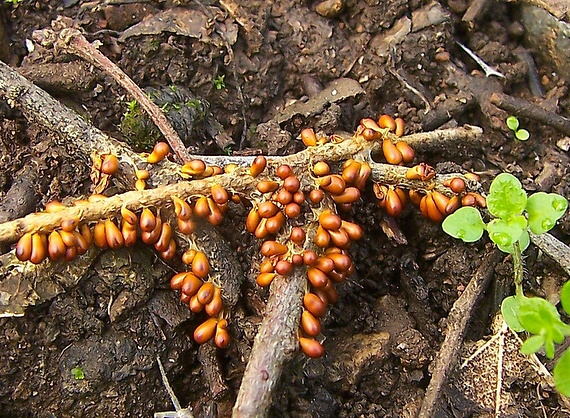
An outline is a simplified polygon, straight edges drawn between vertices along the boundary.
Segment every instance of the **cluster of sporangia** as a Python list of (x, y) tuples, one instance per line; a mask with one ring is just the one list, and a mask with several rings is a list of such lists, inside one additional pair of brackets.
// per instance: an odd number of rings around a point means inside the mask
[[(336, 302), (339, 297), (335, 287), (355, 270), (347, 251), (352, 241), (360, 239), (363, 232), (359, 225), (342, 219), (335, 211), (347, 212), (358, 199), (372, 171), (367, 162), (350, 159), (345, 161), (339, 173), (334, 173), (325, 161), (316, 162), (310, 169), (315, 183), (303, 186), (290, 166), (283, 164), (277, 167), (271, 180), (260, 180), (256, 185), (259, 195), (243, 197), (230, 193), (220, 185), (213, 184), (208, 195), (187, 200), (174, 196), (162, 208), (166, 213), (172, 207), (176, 220), (175, 226), (161, 214), (161, 208), (142, 208), (138, 214), (123, 206), (119, 219), (106, 219), (89, 226), (78, 218), (65, 220), (59, 228), (47, 234), (39, 232), (24, 234), (15, 246), (18, 260), (39, 263), (46, 258), (55, 261), (62, 259), (69, 260), (86, 252), (92, 242), (101, 249), (131, 246), (139, 239), (155, 248), (162, 259), (169, 260), (176, 256), (175, 227), (183, 234), (191, 235), (195, 229), (194, 216), (203, 218), (213, 225), (220, 225), (230, 200), (237, 203), (249, 200), (252, 205), (246, 220), (246, 229), (263, 241), (260, 251), (263, 256), (256, 282), (263, 287), (268, 286), (277, 275), (290, 276), (296, 267), (305, 269), (308, 282), (304, 297), (299, 340), (301, 349), (308, 356), (315, 358), (324, 355), (324, 348), (316, 338), (321, 332), (320, 318), (324, 316), (328, 305)], [(190, 269), (174, 275), (170, 282), (171, 289), (180, 290), (180, 298), (195, 313), (205, 311), (209, 318), (194, 331), (194, 339), (201, 344), (212, 339), (219, 348), (229, 345), (228, 323), (225, 318), (220, 287), (211, 278), (208, 257), (196, 248), (191, 248), (182, 253), (182, 260)], [(477, 193), (467, 192), (464, 180), (456, 176), (443, 184), (450, 189), (449, 197), (435, 190), (405, 190), (393, 185), (374, 184), (374, 190), (380, 207), (393, 217), (400, 215), (408, 199), (419, 206), (422, 215), (437, 223), (462, 205), (485, 206), (485, 199)], [(384, 157), (388, 163), (398, 165), (410, 163), (415, 159), (415, 151), (404, 141), (393, 143), (385, 134), (390, 130), (400, 137), (404, 131), (404, 121), (383, 114), (377, 121), (369, 118), (362, 119), (355, 135), (370, 141), (381, 140)], [(181, 177), (195, 179), (233, 172), (236, 166), (207, 166), (202, 160), (192, 160), (181, 166)], [(427, 181), (435, 177), (435, 169), (422, 162), (406, 172), (407, 179)], [(148, 163), (158, 163), (170, 153), (169, 146), (161, 141), (147, 157)], [(118, 160), (114, 155), (103, 155), (99, 170), (106, 175), (111, 175), (118, 169)], [(303, 129), (301, 139), (307, 147), (321, 145), (329, 141), (327, 137), (318, 138), (312, 129)], [(253, 178), (258, 177), (266, 168), (266, 158), (259, 155), (248, 170)], [(149, 177), (149, 170), (136, 170), (136, 190), (143, 190)], [(51, 202), (46, 207), (46, 212), (54, 212), (67, 207), (59, 202)], [(106, 197), (101, 195), (91, 195), (89, 203)], [(87, 201), (77, 200), (73, 205), (82, 205)]]

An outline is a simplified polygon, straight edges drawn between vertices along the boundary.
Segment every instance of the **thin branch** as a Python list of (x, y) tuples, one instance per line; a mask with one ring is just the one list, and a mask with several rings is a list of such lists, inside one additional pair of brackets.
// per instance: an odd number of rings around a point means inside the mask
[(51, 24), (54, 30), (46, 29), (34, 32), (33, 37), (44, 46), (54, 46), (56, 50), (79, 56), (94, 65), (108, 74), (128, 92), (141, 106), (145, 110), (161, 132), (178, 158), (182, 162), (189, 161), (190, 157), (181, 139), (164, 114), (134, 82), (115, 64), (104, 55), (92, 44), (88, 42), (78, 29), (71, 27), (71, 20), (60, 17)]
[(453, 368), (465, 333), (476, 303), (482, 295), (494, 273), (493, 267), (498, 261), (501, 255), (500, 251), (494, 249), (486, 255), (482, 263), (460, 297), (456, 300), (448, 316), (446, 335), (437, 357), (434, 361), (432, 376), (422, 403), (418, 418), (432, 418), (438, 410), (438, 402), (441, 391), (447, 380), (449, 374)]
[(523, 117), (538, 121), (544, 124), (552, 127), (565, 135), (570, 135), (570, 119), (564, 117), (554, 112), (549, 111), (535, 104), (523, 99), (519, 99), (499, 92), (495, 92), (490, 97), (491, 103), (504, 110), (520, 117)]
[(545, 253), (558, 263), (559, 266), (565, 271), (568, 276), (570, 276), (570, 247), (553, 236), (548, 233), (537, 235), (531, 232), (530, 235), (531, 241)]
[(261, 327), (255, 339), (251, 354), (242, 381), (233, 413), (233, 418), (260, 417), (267, 416), (272, 400), (273, 391), (280, 379), (285, 362), (289, 360), (297, 349), (298, 345), (297, 339), (299, 322), (301, 315), (301, 303), (307, 280), (303, 271), (298, 267), (291, 277), (277, 276), (271, 284), (271, 293)]

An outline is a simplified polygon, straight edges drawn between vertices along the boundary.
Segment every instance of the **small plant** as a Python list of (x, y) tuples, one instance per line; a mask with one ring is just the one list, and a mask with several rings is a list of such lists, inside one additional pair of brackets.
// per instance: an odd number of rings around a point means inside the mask
[(474, 242), (480, 239), (486, 229), (489, 234), (489, 238), (503, 251), (511, 254), (514, 250), (514, 244), (518, 243), (521, 251), (525, 250), (529, 243), (529, 230), (536, 234), (541, 234), (550, 230), (566, 211), (568, 203), (565, 198), (557, 194), (540, 192), (528, 197), (519, 180), (510, 174), (502, 173), (495, 178), (491, 185), (487, 201), (488, 210), (494, 218), (489, 223), (485, 224), (479, 211), (473, 207), (462, 207), (446, 218), (442, 225), (445, 232), (466, 242)]
[(14, 5), (12, 6), (16, 6), (19, 5), (22, 0), (5, 0), (5, 3), (8, 3)]
[[(546, 356), (552, 359), (555, 353), (555, 345), (563, 342), (565, 337), (570, 336), (570, 326), (563, 322), (557, 309), (551, 302), (539, 297), (525, 297), (522, 287), (523, 265), (521, 253), (530, 243), (529, 230), (535, 234), (542, 234), (550, 230), (564, 214), (568, 206), (568, 201), (558, 194), (538, 192), (528, 197), (520, 182), (512, 174), (502, 173), (492, 181), (487, 199), (488, 210), (494, 219), (485, 224), (478, 210), (472, 207), (463, 207), (445, 219), (442, 225), (445, 232), (466, 242), (474, 242), (480, 239), (486, 229), (490, 238), (501, 251), (510, 253), (513, 258), (514, 269), (515, 295), (505, 298), (502, 303), (501, 312), (509, 327), (516, 332), (525, 331), (533, 335), (522, 344), (521, 352), (525, 354), (534, 354), (543, 348)], [(554, 378), (557, 389), (566, 396), (570, 395), (570, 348), (560, 358), (554, 370)], [(563, 286), (561, 297), (562, 308), (570, 314), (570, 281)]]
[(225, 80), (224, 82), (225, 75), (220, 75), (215, 78), (214, 77), (213, 83), (216, 89), (219, 90), (223, 89), (226, 87)]
[(514, 132), (516, 139), (521, 140), (519, 141), (524, 141), (528, 140), (530, 136), (529, 132), (525, 129), (519, 129), (519, 121), (517, 117), (515, 116), (510, 116), (506, 119), (506, 123), (509, 129), (510, 129)]
[(85, 375), (83, 369), (80, 367), (78, 366), (71, 369), (71, 373), (75, 380), (83, 380), (85, 379)]
[(146, 117), (137, 100), (126, 101), (126, 110), (122, 117), (121, 121), (120, 128), (128, 142), (134, 149), (144, 151), (151, 149), (160, 136), (159, 132), (153, 124), (146, 123)]

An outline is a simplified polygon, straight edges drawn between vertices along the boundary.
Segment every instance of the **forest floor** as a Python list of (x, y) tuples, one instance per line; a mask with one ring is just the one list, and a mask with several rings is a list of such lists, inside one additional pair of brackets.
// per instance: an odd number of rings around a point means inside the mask
[[(326, 132), (354, 131), (360, 118), (388, 114), (405, 119), (407, 133), (471, 124), (483, 128), (479, 144), (461, 144), (421, 153), (416, 158), (439, 169), (477, 172), (486, 191), (494, 176), (505, 171), (518, 176), (527, 192), (546, 191), (570, 197), (569, 131), (499, 107), (494, 92), (521, 103), (533, 103), (555, 114), (570, 118), (568, 84), (547, 61), (526, 46), (517, 4), (494, 2), (488, 10), (475, 13), (464, 0), (413, 0), (241, 1), (21, 1), (0, 3), (0, 58), (95, 126), (139, 152), (160, 137), (150, 122), (141, 122), (128, 111), (131, 99), (112, 78), (73, 56), (60, 56), (32, 42), (32, 31), (49, 27), (58, 16), (71, 17), (90, 42), (100, 41), (100, 51), (125, 71), (140, 88), (151, 88), (171, 104), (167, 114), (192, 153), (210, 155), (288, 155), (305, 148), (297, 138), (303, 126)], [(134, 250), (100, 252), (80, 282), (25, 310), (25, 316), (0, 318), (0, 417), (148, 417), (173, 408), (156, 364), (159, 357), (181, 406), (191, 406), (196, 417), (230, 416), (267, 293), (245, 281), (231, 326), (233, 340), (228, 348), (213, 352), (221, 381), (216, 385), (191, 334), (202, 319), (184, 307), (167, 283), (173, 269), (142, 245)], [(311, 360), (299, 352), (286, 368), (274, 396), (271, 417), (416, 417), (433, 371), (430, 365), (441, 349), (450, 310), (492, 250), (486, 239), (468, 245), (452, 239), (410, 205), (393, 224), (375, 203), (371, 189), (349, 216), (363, 227), (366, 235), (349, 249), (357, 271), (338, 289), (339, 299), (322, 321), (326, 356)], [(438, 417), (569, 417), (570, 412), (531, 359), (519, 354), (520, 340), (493, 320), (503, 298), (513, 293), (511, 259), (502, 256), (491, 267), (493, 279), (480, 298), (454, 368), (441, 393)], [(4, 95), (0, 100), (0, 223), (40, 209), (49, 201), (90, 194), (89, 166), (74, 154), (73, 146), (38, 124), (27, 121)], [(556, 263), (531, 244), (525, 255), (525, 290), (554, 301), (567, 275)], [(229, 217), (220, 228), (237, 263), (249, 272), (257, 244)], [(20, 204), (7, 215), (2, 201), (14, 185), (23, 182), (33, 198), (27, 208)], [(347, 78), (358, 81), (360, 89), (339, 89), (340, 96), (315, 104), (312, 99), (334, 82)], [(530, 133), (529, 141), (517, 141), (504, 122), (513, 114)], [(505, 77), (489, 76), (456, 42), (463, 44)], [(551, 233), (570, 245), (570, 215), (566, 215)], [(291, 111), (304, 102), (314, 105), (306, 113)], [(397, 240), (385, 233), (387, 223), (400, 233)], [(176, 103), (193, 103), (181, 110)], [(490, 340), (479, 354), (469, 356)], [(539, 356), (549, 370), (553, 364)]]

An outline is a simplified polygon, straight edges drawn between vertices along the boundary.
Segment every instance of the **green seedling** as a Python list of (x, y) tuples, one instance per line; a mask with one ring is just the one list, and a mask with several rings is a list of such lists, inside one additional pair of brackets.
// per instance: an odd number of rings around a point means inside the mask
[[(517, 332), (525, 331), (532, 335), (522, 345), (521, 352), (528, 355), (538, 353), (542, 348), (548, 358), (553, 359), (555, 354), (555, 344), (562, 344), (565, 337), (570, 336), (570, 325), (563, 323), (557, 309), (553, 304), (544, 299), (536, 297), (530, 298), (516, 295), (504, 299), (501, 308), (505, 320), (510, 328)], [(570, 349), (567, 349), (558, 360), (553, 371), (553, 378), (558, 391), (566, 396), (570, 396)], [(561, 304), (564, 311), (570, 315), (570, 280), (563, 285), (561, 293)]]
[[(535, 234), (543, 234), (553, 228), (558, 220), (563, 216), (568, 206), (568, 201), (558, 194), (538, 192), (528, 197), (519, 180), (506, 172), (496, 177), (491, 184), (487, 201), (487, 207), (493, 218), (486, 224), (479, 211), (472, 207), (463, 207), (445, 219), (442, 225), (445, 232), (466, 242), (474, 242), (480, 239), (486, 229), (490, 238), (500, 250), (511, 254), (514, 266), (514, 281), (516, 289), (515, 295), (504, 299), (501, 306), (501, 312), (508, 326), (515, 332), (527, 332), (532, 335), (522, 344), (521, 352), (525, 354), (534, 354), (543, 349), (548, 358), (554, 358), (556, 344), (561, 344), (570, 334), (570, 326), (562, 321), (556, 306), (541, 297), (525, 297), (522, 287), (523, 265), (521, 252), (527, 248), (530, 242), (529, 230)], [(553, 376), (557, 389), (566, 396), (570, 396), (570, 348), (560, 358), (555, 366)], [(570, 281), (562, 287), (561, 306), (570, 315)], [(518, 120), (516, 125), (508, 126), (514, 130), (518, 129)]]
[(213, 82), (216, 89), (219, 90), (223, 89), (226, 87), (225, 80), (224, 82), (225, 75), (220, 75), (215, 78), (214, 78)]
[(71, 369), (71, 373), (75, 380), (81, 380), (85, 379), (85, 375), (83, 370), (82, 368), (78, 366)]
[(514, 133), (516, 138), (521, 141), (525, 141), (529, 139), (530, 135), (530, 133), (525, 129), (519, 129), (519, 121), (517, 117), (515, 116), (510, 116), (506, 119), (506, 123), (509, 129), (511, 129)]
[(135, 100), (126, 102), (126, 110), (122, 118), (120, 126), (121, 130), (132, 147), (137, 150), (144, 151), (151, 149), (160, 136), (160, 134), (153, 124), (145, 123), (145, 115), (139, 103)]
[(530, 242), (528, 230), (538, 235), (544, 233), (551, 229), (564, 214), (568, 206), (567, 200), (558, 194), (537, 192), (528, 198), (518, 179), (507, 173), (502, 173), (495, 178), (491, 185), (487, 201), (487, 206), (490, 213), (494, 218), (487, 225), (483, 220), (479, 211), (472, 207), (463, 207), (445, 219), (442, 225), (444, 231), (453, 237), (461, 239), (466, 242), (474, 242), (481, 238), (486, 229), (491, 240), (504, 252), (513, 253), (513, 244), (517, 242), (523, 252)]
[(534, 354), (544, 347), (546, 356), (551, 359), (554, 358), (555, 348), (555, 344), (561, 344), (566, 336), (570, 336), (570, 326), (561, 321), (559, 312), (553, 304), (542, 298), (536, 297), (529, 298), (525, 296), (511, 296), (504, 299), (502, 303), (502, 310), (505, 320), (511, 329), (517, 332), (521, 332), (525, 331), (534, 335), (525, 341), (520, 351), (525, 354)]

